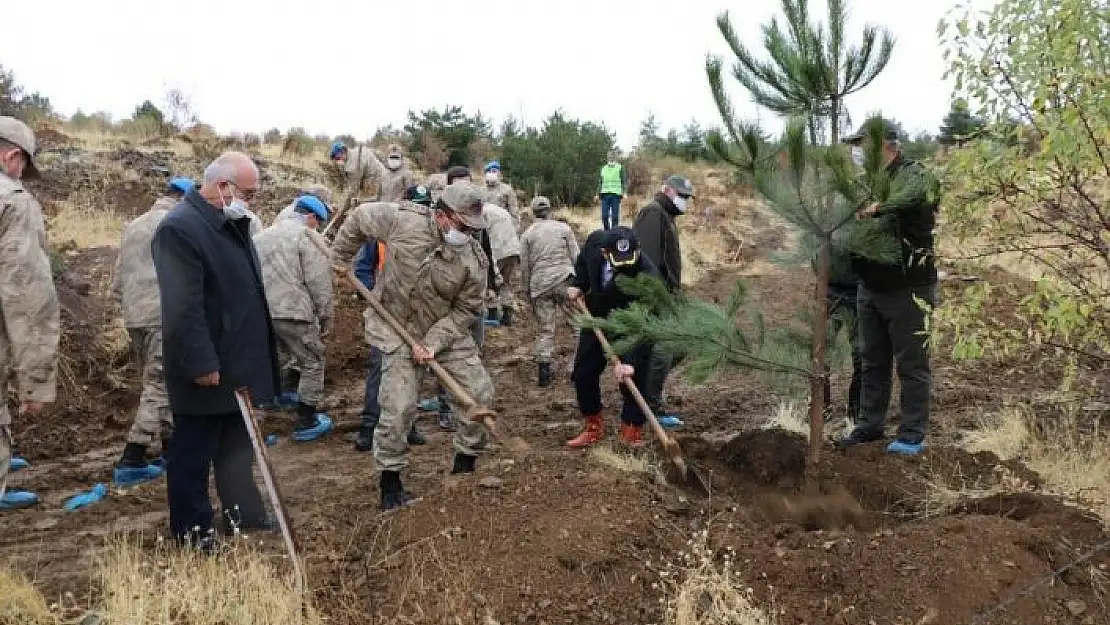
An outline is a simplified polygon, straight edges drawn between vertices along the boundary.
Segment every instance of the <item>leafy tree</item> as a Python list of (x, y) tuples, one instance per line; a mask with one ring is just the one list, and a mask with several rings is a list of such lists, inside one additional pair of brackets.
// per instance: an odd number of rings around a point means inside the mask
[(0, 64), (0, 115), (12, 116), (18, 113), (18, 105), (23, 95), (23, 87), (17, 83), (13, 71), (4, 69)]
[(180, 131), (199, 122), (189, 98), (182, 90), (174, 88), (167, 91), (164, 101), (165, 107), (165, 112), (170, 119), (162, 121), (174, 129)]
[(927, 132), (922, 131), (918, 133), (911, 138), (903, 141), (902, 152), (907, 158), (917, 161), (923, 161), (935, 156), (939, 144), (936, 138)]
[(424, 151), (427, 137), (434, 138), (443, 144), (448, 156), (447, 166), (470, 164), (470, 144), (481, 138), (490, 138), (492, 134), (492, 125), (479, 113), (470, 116), (464, 113), (462, 107), (451, 105), (440, 111), (429, 109), (417, 113), (408, 111), (408, 122), (403, 129), (410, 136), (409, 149), (413, 152)]
[(49, 119), (58, 119), (58, 115), (54, 110), (48, 98), (37, 92), (26, 94), (24, 88), (16, 82), (14, 72), (5, 69), (0, 64), (0, 115), (14, 116), (26, 122), (34, 122)]
[(661, 124), (653, 114), (649, 113), (648, 117), (641, 122), (638, 135), (639, 139), (637, 147), (637, 151), (644, 153), (663, 153), (665, 150), (665, 140), (658, 134), (661, 128)]
[(973, 115), (966, 100), (962, 98), (956, 98), (952, 103), (950, 110), (944, 118), (939, 131), (938, 142), (943, 145), (954, 145), (961, 146), (969, 140), (973, 138), (983, 129), (984, 121)]
[(1110, 268), (1110, 215), (1106, 191), (1110, 186), (1110, 104), (1105, 86), (1110, 64), (1110, 5), (1104, 0), (1001, 0), (985, 14), (964, 11), (947, 17), (938, 27), (950, 63), (948, 71), (958, 94), (970, 103), (970, 112), (985, 122), (980, 138), (952, 151), (946, 167), (946, 182), (956, 199), (946, 207), (947, 228), (956, 238), (962, 261), (978, 263), (1016, 255), (1039, 277), (1035, 292), (1021, 300), (1022, 327), (1007, 327), (1002, 320), (977, 314), (996, 296), (988, 284), (973, 285), (946, 307), (933, 327), (951, 334), (956, 357), (1002, 357), (1027, 348), (1030, 343), (1051, 345), (1074, 358), (1080, 352), (1106, 360), (1110, 345), (1110, 294), (1105, 276)]
[(562, 112), (557, 111), (549, 116), (541, 128), (526, 128), (501, 138), (501, 165), (506, 176), (515, 186), (531, 191), (537, 189), (558, 204), (583, 204), (591, 200), (596, 191), (598, 171), (607, 158), (607, 154), (615, 145), (613, 134), (603, 126), (566, 117)]
[[(864, 27), (859, 46), (849, 46), (845, 36), (847, 10), (845, 0), (828, 0), (828, 28), (810, 21), (808, 0), (782, 0), (785, 28), (776, 18), (763, 28), (763, 46), (770, 60), (761, 60), (740, 41), (726, 11), (717, 18), (718, 28), (735, 56), (732, 73), (758, 104), (782, 116), (801, 117), (807, 121), (810, 142), (817, 145), (827, 125), (831, 144), (837, 143), (842, 126), (848, 119), (844, 99), (870, 84), (886, 67), (894, 47), (894, 38), (887, 30), (868, 25)], [(721, 85), (723, 60), (709, 56), (707, 67), (714, 96), (719, 104), (726, 101)]]

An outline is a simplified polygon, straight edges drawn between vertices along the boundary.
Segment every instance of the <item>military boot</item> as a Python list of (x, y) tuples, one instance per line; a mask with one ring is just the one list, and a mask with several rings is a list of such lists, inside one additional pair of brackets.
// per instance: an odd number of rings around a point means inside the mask
[(382, 471), (380, 478), (381, 500), (381, 507), (383, 511), (387, 511), (408, 506), (416, 503), (420, 500), (404, 490), (400, 477), (399, 472), (393, 471)]
[(552, 382), (552, 374), (551, 363), (547, 362), (543, 362), (537, 364), (538, 370), (538, 387), (549, 387)]
[(507, 305), (501, 308), (501, 313), (500, 324), (504, 327), (511, 327), (513, 324), (513, 309), (511, 305)]
[(461, 453), (457, 453), (454, 455), (453, 466), (451, 472), (452, 474), (469, 473), (475, 473), (476, 456)]

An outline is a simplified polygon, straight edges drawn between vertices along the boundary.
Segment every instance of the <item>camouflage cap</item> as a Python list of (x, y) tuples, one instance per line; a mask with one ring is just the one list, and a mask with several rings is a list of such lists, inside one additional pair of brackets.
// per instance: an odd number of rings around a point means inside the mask
[(552, 206), (550, 201), (547, 197), (543, 196), (535, 196), (531, 202), (531, 207), (533, 211), (540, 210), (549, 210)]
[(316, 183), (316, 184), (308, 185), (301, 190), (301, 195), (311, 195), (316, 197), (326, 204), (331, 204), (332, 195), (330, 189), (325, 185)]
[(687, 198), (694, 197), (694, 189), (689, 179), (683, 176), (675, 174), (667, 177), (664, 183), (667, 187), (673, 188), (679, 195)]
[(34, 179), (40, 177), (40, 173), (34, 161), (34, 157), (36, 149), (34, 133), (31, 128), (17, 118), (6, 116), (0, 116), (0, 139), (6, 140), (22, 149), (27, 157), (27, 165), (23, 174), (23, 179)]
[(891, 121), (887, 120), (880, 116), (876, 115), (864, 121), (855, 133), (844, 138), (842, 142), (852, 145), (860, 144), (870, 135), (873, 130), (878, 130), (885, 141), (898, 141), (899, 138), (897, 128)]
[(458, 181), (446, 187), (439, 201), (448, 209), (455, 213), (468, 228), (484, 229), (488, 226), (482, 210), (485, 200), (485, 193), (477, 186), (467, 181)]

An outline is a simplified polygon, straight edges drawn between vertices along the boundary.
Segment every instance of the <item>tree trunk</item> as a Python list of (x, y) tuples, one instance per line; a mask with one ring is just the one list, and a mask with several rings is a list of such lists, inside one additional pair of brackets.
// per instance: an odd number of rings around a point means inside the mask
[(831, 120), (831, 130), (830, 145), (835, 146), (838, 144), (840, 135), (840, 127), (839, 127), (841, 112), (841, 102), (839, 97), (835, 96), (831, 99), (831, 106), (830, 110)]
[(824, 420), (825, 416), (824, 377), (826, 373), (826, 354), (828, 331), (827, 296), (831, 265), (831, 237), (825, 233), (823, 242), (819, 250), (814, 295), (813, 338), (811, 372), (811, 397), (809, 413), (810, 429), (810, 444), (807, 458), (806, 475), (807, 489), (817, 489), (818, 466), (824, 441)]

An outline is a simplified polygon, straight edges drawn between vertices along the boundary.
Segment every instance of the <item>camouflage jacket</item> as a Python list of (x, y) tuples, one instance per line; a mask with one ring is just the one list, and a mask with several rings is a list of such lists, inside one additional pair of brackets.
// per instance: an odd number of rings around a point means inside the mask
[(521, 238), (521, 279), (526, 295), (533, 300), (546, 295), (554, 289), (563, 287), (567, 278), (574, 273), (574, 265), (580, 250), (574, 234), (569, 225), (561, 221), (550, 219), (537, 219), (528, 229)]
[(346, 178), (346, 186), (344, 190), (348, 197), (358, 195), (364, 183), (371, 177), (372, 168), (369, 158), (373, 156), (370, 148), (363, 146), (358, 146), (352, 149), (348, 149), (348, 156), (343, 168)]
[(271, 224), (271, 226), (276, 224), (281, 221), (296, 214), (295, 211), (295, 202), (292, 202), (282, 209), (275, 217)]
[[(59, 306), (48, 252), (44, 221), (40, 205), (20, 182), (0, 173), (0, 304), (3, 314), (0, 324), (0, 378), (6, 383), (14, 376), (20, 401), (52, 402), (55, 398), (57, 357), (60, 332)], [(12, 421), (6, 402), (0, 402), (0, 425), (8, 425)]]
[(333, 307), (332, 276), (326, 242), (313, 242), (314, 233), (300, 219), (285, 219), (279, 221), (253, 238), (263, 275), (264, 287), (272, 319), (318, 322), (323, 325), (332, 317)]
[(407, 165), (403, 164), (397, 170), (391, 170), (370, 150), (366, 148), (365, 155), (373, 174), (378, 183), (378, 201), (387, 202), (398, 202), (402, 200), (405, 190), (408, 186), (416, 184), (416, 179)]
[(520, 224), (520, 210), (518, 201), (515, 192), (509, 184), (503, 182), (499, 182), (495, 185), (490, 185), (487, 181), (485, 188), (487, 195), (487, 201), (505, 209), (509, 212), (512, 217), (515, 227), (519, 232)]
[(489, 236), (493, 259), (497, 261), (513, 256), (520, 256), (520, 238), (512, 217), (506, 209), (491, 203), (486, 203), (483, 208), (483, 213), (488, 223), (487, 231)]
[[(488, 263), (478, 241), (473, 239), (465, 246), (455, 247), (447, 244), (430, 208), (405, 201), (400, 203), (365, 203), (355, 208), (342, 225), (333, 244), (337, 263), (348, 264), (364, 242), (374, 239), (385, 244), (387, 255), (381, 275), (377, 276), (373, 294), (390, 314), (426, 347), (434, 352), (448, 349), (459, 341), (472, 341), (470, 330), (475, 320), (484, 313)], [(365, 312), (367, 340), (387, 353), (394, 353), (404, 342), (371, 308)]]
[(115, 301), (120, 305), (125, 326), (129, 328), (149, 328), (161, 326), (161, 313), (159, 288), (151, 250), (151, 243), (157, 227), (178, 201), (172, 197), (163, 195), (147, 212), (128, 223), (123, 230), (113, 277), (112, 290)]

